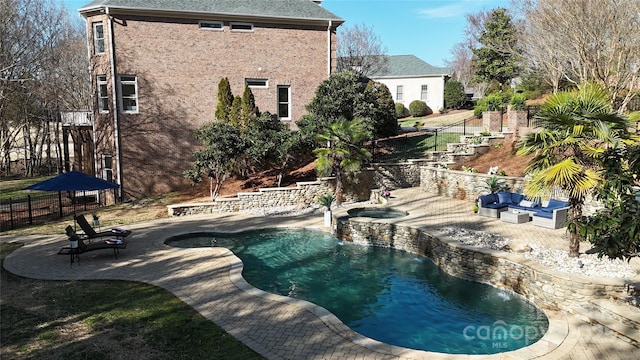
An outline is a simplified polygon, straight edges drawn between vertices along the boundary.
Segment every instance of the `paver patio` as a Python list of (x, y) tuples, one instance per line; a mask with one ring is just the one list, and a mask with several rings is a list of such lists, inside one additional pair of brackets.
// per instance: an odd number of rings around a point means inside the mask
[[(324, 309), (303, 301), (266, 293), (251, 287), (240, 276), (242, 264), (230, 251), (220, 248), (177, 249), (164, 245), (164, 240), (173, 235), (199, 231), (237, 231), (267, 227), (303, 227), (324, 229), (322, 215), (318, 214), (295, 217), (253, 217), (240, 214), (219, 214), (162, 219), (127, 226), (135, 232), (116, 261), (110, 251), (81, 254), (79, 263), (70, 266), (68, 257), (56, 255), (57, 250), (68, 242), (63, 235), (40, 237), (3, 236), (0, 241), (25, 242), (24, 246), (7, 257), (4, 263), (7, 270), (25, 277), (49, 280), (75, 280), (112, 279), (147, 282), (167, 289), (253, 349), (270, 359), (528, 359), (638, 359), (640, 349), (597, 327), (588, 325), (572, 314), (548, 311), (552, 325), (545, 338), (532, 346), (513, 352), (494, 355), (459, 355), (439, 354), (394, 347), (365, 338), (352, 331)], [(390, 205), (408, 211), (410, 215), (398, 221), (429, 230), (445, 226), (460, 227), (497, 233), (521, 242), (535, 242), (548, 247), (567, 249), (564, 229), (553, 230), (536, 227), (530, 224), (511, 224), (473, 214), (469, 203), (452, 199), (430, 196), (417, 189), (394, 190)], [(633, 261), (634, 268), (639, 269), (638, 263)]]

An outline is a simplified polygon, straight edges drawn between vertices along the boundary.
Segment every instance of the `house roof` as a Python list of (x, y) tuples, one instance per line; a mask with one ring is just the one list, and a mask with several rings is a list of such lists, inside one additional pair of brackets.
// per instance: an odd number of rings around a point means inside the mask
[(370, 75), (371, 78), (385, 78), (406, 77), (435, 76), (450, 75), (450, 69), (445, 67), (435, 67), (413, 55), (393, 55), (388, 57), (388, 65), (386, 71)]
[(88, 13), (103, 8), (134, 11), (145, 11), (167, 13), (197, 13), (201, 14), (284, 19), (335, 21), (337, 25), (343, 23), (343, 19), (337, 16), (311, 0), (93, 0), (78, 10), (81, 14)]

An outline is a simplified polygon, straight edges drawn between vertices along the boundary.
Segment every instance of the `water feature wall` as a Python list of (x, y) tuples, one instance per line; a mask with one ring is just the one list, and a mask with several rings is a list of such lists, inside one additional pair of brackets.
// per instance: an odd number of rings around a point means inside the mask
[(541, 308), (570, 310), (594, 298), (608, 298), (612, 296), (625, 297), (628, 285), (622, 280), (605, 278), (580, 280), (575, 276), (568, 277), (561, 273), (544, 267), (534, 262), (520, 257), (519, 255), (490, 249), (481, 249), (467, 246), (452, 238), (439, 234), (431, 234), (422, 230), (398, 224), (342, 218), (338, 218), (334, 234), (338, 239), (375, 246), (392, 247), (428, 257), (447, 273), (470, 280), (487, 283), (507, 289), (523, 296)]

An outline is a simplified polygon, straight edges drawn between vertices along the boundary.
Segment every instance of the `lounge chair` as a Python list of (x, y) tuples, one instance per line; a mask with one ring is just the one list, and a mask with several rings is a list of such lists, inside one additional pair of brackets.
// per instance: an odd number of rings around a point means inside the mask
[(119, 249), (126, 249), (126, 241), (122, 239), (113, 238), (102, 241), (98, 241), (88, 244), (84, 243), (85, 238), (77, 234), (71, 225), (68, 225), (65, 230), (69, 240), (74, 242), (77, 241), (77, 246), (71, 247), (73, 246), (62, 247), (58, 253), (61, 255), (71, 255), (71, 263), (74, 263), (74, 258), (79, 259), (79, 254), (91, 251), (105, 249), (112, 249), (117, 260), (119, 253)]
[(113, 237), (123, 239), (130, 235), (132, 231), (119, 228), (115, 228), (99, 232), (96, 232), (94, 228), (89, 224), (84, 215), (76, 216), (76, 221), (83, 231), (87, 239), (90, 239), (106, 237)]

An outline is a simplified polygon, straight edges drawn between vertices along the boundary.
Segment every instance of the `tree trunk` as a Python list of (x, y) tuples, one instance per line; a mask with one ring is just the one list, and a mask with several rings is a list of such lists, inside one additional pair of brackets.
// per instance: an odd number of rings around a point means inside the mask
[(584, 201), (584, 198), (577, 198), (573, 197), (569, 199), (569, 203), (571, 207), (569, 211), (569, 220), (572, 226), (569, 227), (570, 231), (569, 248), (569, 257), (579, 257), (580, 253), (579, 250), (580, 246), (579, 225), (577, 221), (582, 215), (582, 205)]
[(336, 205), (339, 206), (342, 204), (343, 198), (343, 188), (341, 172), (337, 170), (336, 177), (336, 186), (335, 191), (336, 201)]
[(580, 253), (579, 251), (580, 243), (580, 239), (577, 233), (572, 233), (570, 234), (569, 247), (569, 257), (579, 257)]

